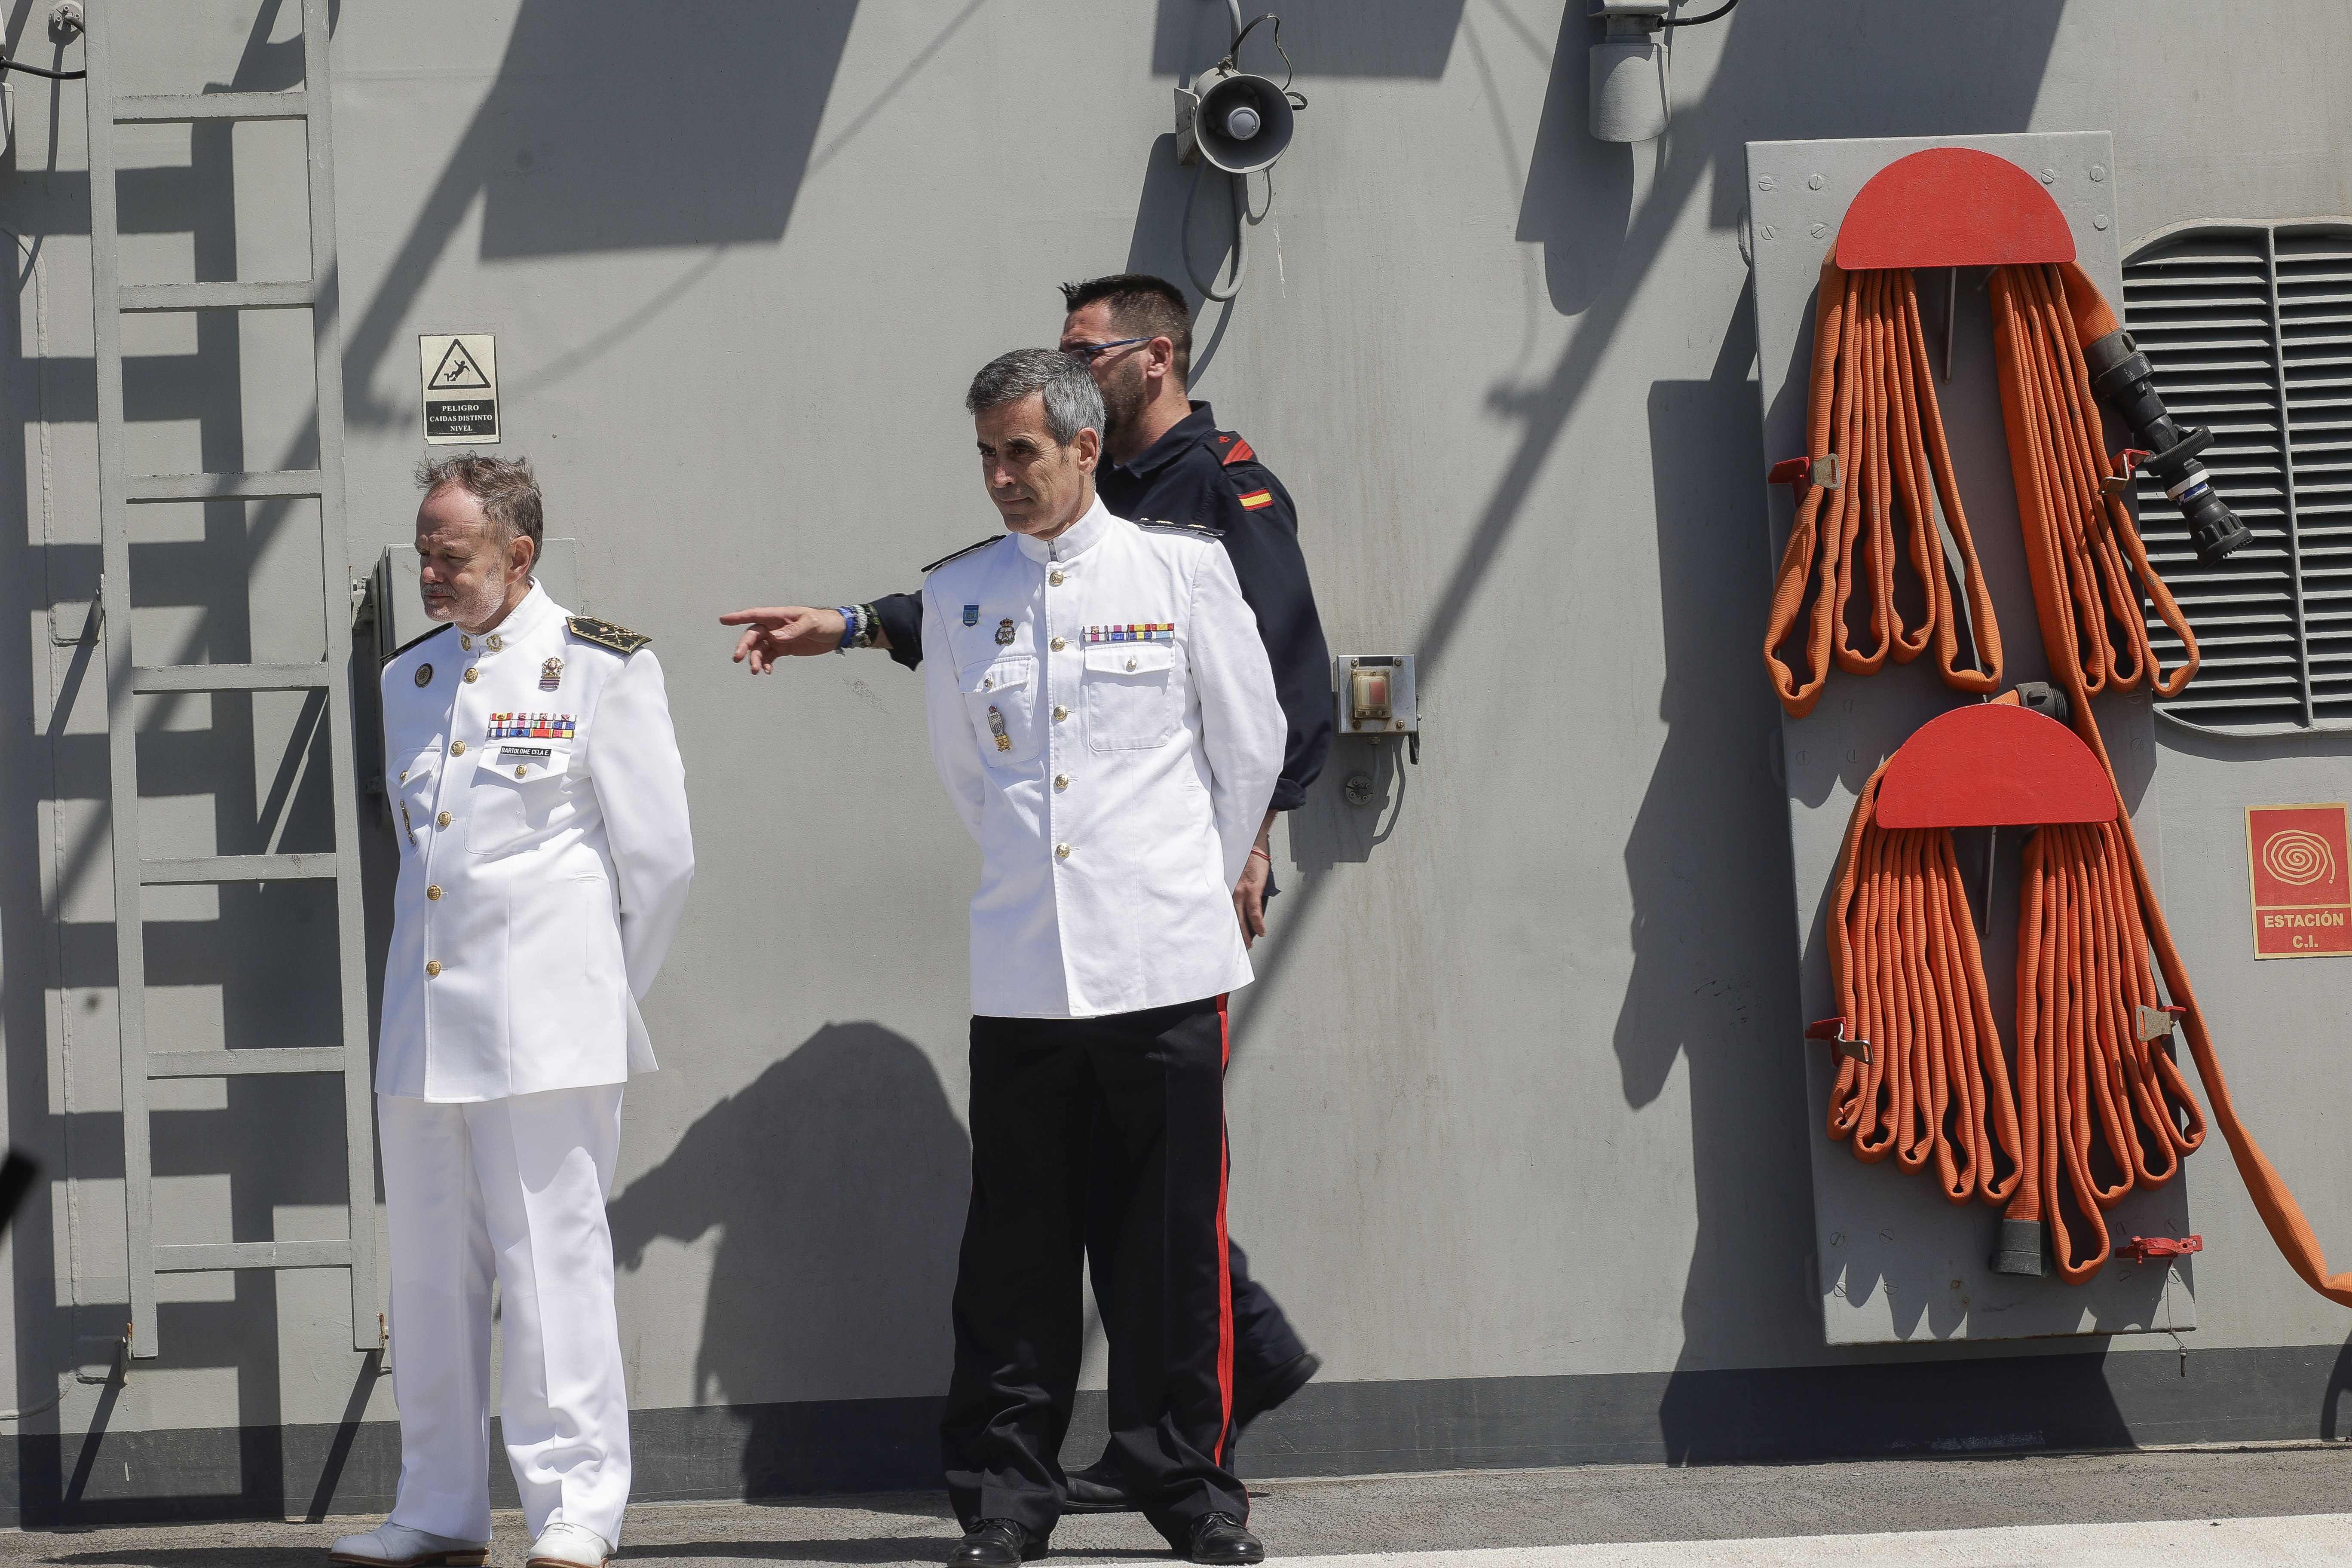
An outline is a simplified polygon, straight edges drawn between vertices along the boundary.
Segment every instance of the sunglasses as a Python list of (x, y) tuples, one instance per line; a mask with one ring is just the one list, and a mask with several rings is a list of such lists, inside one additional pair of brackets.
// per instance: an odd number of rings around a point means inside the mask
[(1076, 358), (1090, 365), (1097, 356), (1111, 350), (1152, 341), (1148, 337), (1132, 337), (1128, 339), (1100, 343), (1073, 345), (1061, 351), (1068, 355)]

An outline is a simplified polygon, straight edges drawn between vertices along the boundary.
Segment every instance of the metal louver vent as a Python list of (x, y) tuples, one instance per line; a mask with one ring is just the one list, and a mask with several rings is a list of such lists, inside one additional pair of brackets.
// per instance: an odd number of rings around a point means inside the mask
[[(2126, 322), (2154, 366), (2157, 386), (2179, 424), (2210, 426), (2215, 438), (2202, 458), (2216, 488), (2254, 535), (2218, 567), (2198, 566), (2182, 518), (2152, 479), (2139, 479), (2139, 521), (2151, 558), (2194, 628), (2203, 658), (2200, 675), (2161, 711), (2176, 721), (2222, 733), (2263, 734), (2352, 728), (2352, 221), (2197, 224), (2155, 236), (2124, 264)], [(2184, 657), (2180, 643), (2151, 615), (2149, 630), (2167, 665)]]

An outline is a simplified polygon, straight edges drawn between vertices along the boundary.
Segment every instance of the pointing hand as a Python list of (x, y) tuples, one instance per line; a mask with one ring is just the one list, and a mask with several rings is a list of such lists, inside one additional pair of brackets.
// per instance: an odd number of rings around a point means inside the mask
[(845, 631), (845, 620), (837, 609), (798, 606), (749, 608), (720, 616), (722, 626), (747, 626), (733, 652), (732, 662), (748, 663), (751, 673), (762, 675), (771, 673), (777, 659), (783, 657), (810, 657), (838, 649)]

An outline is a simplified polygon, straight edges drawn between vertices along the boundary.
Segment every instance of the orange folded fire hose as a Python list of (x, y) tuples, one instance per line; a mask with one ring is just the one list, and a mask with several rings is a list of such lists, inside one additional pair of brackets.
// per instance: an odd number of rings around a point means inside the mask
[[(1932, 643), (1944, 680), (1958, 689), (1988, 695), (2000, 687), (2001, 656), (1998, 627), (1954, 477), (1910, 270), (1845, 272), (1832, 254), (1822, 269), (1808, 421), (1809, 451), (1830, 455), (1835, 472), (1799, 482), (1798, 517), (1780, 565), (1765, 646), (1766, 663), (1788, 711), (1801, 718), (1820, 698), (1831, 660), (1850, 674), (1873, 674), (1888, 659), (1908, 664)], [(1977, 668), (1959, 663), (1958, 616), (1931, 498), (1940, 500), (1958, 562)], [(1917, 626), (1906, 625), (1895, 605), (1897, 551), (1893, 514), (1899, 509), (1907, 535), (1902, 553), (1922, 590), (1925, 615)], [(1859, 576), (1867, 596), (1868, 648), (1854, 647), (1849, 613)]]
[[(2089, 705), (2095, 689), (2127, 689), (2144, 677), (2164, 696), (2176, 692), (2193, 676), (2198, 659), (2184, 618), (2151, 567), (2120, 500), (2102, 494), (2098, 481), (2111, 471), (2081, 349), (2119, 329), (2113, 311), (2080, 268), (2067, 264), (1997, 268), (1991, 283), (2001, 401), (2037, 615), (2051, 668), (2068, 697), (2071, 724), (2113, 777), (2114, 769)], [(2252, 1198), (2284, 1258), (2309, 1287), (2342, 1305), (2352, 1306), (2352, 1274), (2329, 1274), (2317, 1238), (2289, 1189), (2237, 1117), (2208, 1026), (2147, 875), (2126, 808), (2112, 824), (2120, 868), (2116, 904), (2135, 910), (2191, 1050), (2212, 1111)], [(2157, 679), (2142, 629), (2133, 662), (2119, 666), (2101, 635), (2116, 602), (2094, 590), (2113, 584), (2119, 541), (2149, 599), (2190, 650), (2187, 662), (2169, 678)], [(2031, 994), (2045, 1007), (2057, 1005), (2038, 984)], [(2106, 529), (2084, 526), (2104, 517)]]
[[(2018, 954), (2017, 1064), (2013, 1089), (1985, 999), (1983, 965), (1947, 829), (1883, 828), (1874, 815), (1883, 766), (1863, 789), (1839, 858), (1828, 925), (1836, 1002), (1874, 1060), (1841, 1059), (1827, 1128), (1864, 1159), (1935, 1171), (1948, 1199), (2004, 1206), (2004, 1219), (2045, 1234), (2059, 1274), (2074, 1283), (2090, 1279), (2112, 1255), (2103, 1214), (2129, 1191), (2168, 1182), (2204, 1138), (2204, 1121), (2176, 1063), (2148, 1037), (2141, 1020), (2179, 1016), (2220, 1128), (2257, 1208), (2288, 1264), (2320, 1294), (2352, 1306), (2352, 1275), (2330, 1275), (2309, 1222), (2236, 1115), (2209, 1030), (2155, 895), (2119, 789), (2112, 822), (2042, 826), (2027, 843)], [(2147, 688), (2172, 696), (2196, 673), (2196, 642), (2116, 493), (2082, 348), (2118, 330), (2112, 310), (2076, 265), (2049, 263), (1998, 267), (1990, 278), (2001, 402), (2037, 616), (2052, 672), (2068, 700), (2068, 721), (2114, 783), (2114, 768), (2089, 705), (2094, 693)], [(1766, 660), (1785, 707), (1800, 717), (1818, 700), (1832, 640), (1845, 667), (1841, 588), (1853, 565), (1832, 559), (1859, 531), (1864, 495), (1828, 502), (1820, 485), (1804, 497), (1777, 586)], [(1815, 451), (1864, 451), (1869, 438), (1840, 408), (1924, 366), (1918, 342), (1891, 352), (1893, 334), (1853, 333), (1851, 311), (1888, 296), (1832, 265), (1823, 266), (1811, 401)], [(2182, 639), (2189, 657), (2169, 673), (2158, 669), (2140, 608), (2144, 598)], [(1780, 658), (1809, 590), (1815, 603), (1801, 676)], [(1986, 671), (1946, 670), (1952, 684), (1997, 671), (1997, 653), (1988, 648)], [(1948, 499), (1955, 536), (1966, 548), (1964, 525)]]
[(2025, 1167), (2018, 1110), (1990, 1006), (1976, 929), (1948, 828), (1887, 829), (1876, 822), (1876, 803), (1887, 763), (1866, 782), (1848, 827), (1828, 916), (1833, 994), (1857, 1040), (1870, 1042), (1863, 1056), (1843, 1055), (1828, 1108), (1829, 1136), (1850, 1141), (1857, 1158), (1874, 1163), (1893, 1155), (1906, 1172), (1934, 1164), (1939, 1189), (1954, 1204), (2008, 1202)]

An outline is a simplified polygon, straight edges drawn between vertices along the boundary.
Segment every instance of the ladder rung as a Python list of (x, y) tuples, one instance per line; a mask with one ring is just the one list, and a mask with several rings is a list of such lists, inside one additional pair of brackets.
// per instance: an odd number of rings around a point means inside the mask
[(245, 498), (258, 499), (318, 497), (324, 486), (318, 469), (131, 476), (125, 480), (125, 500), (131, 502), (145, 502)]
[(139, 693), (186, 691), (282, 690), (321, 689), (332, 685), (337, 678), (335, 668), (325, 663), (294, 664), (207, 664), (134, 668), (131, 689)]
[(340, 855), (335, 852), (142, 859), (139, 873), (142, 885), (160, 885), (275, 881), (299, 879), (332, 879), (340, 870)]
[(316, 304), (317, 291), (314, 283), (307, 281), (256, 282), (230, 281), (119, 286), (118, 309), (127, 312), (168, 311), (221, 309), (307, 308)]
[(238, 92), (208, 94), (137, 95), (116, 99), (111, 109), (117, 124), (230, 120), (251, 121), (308, 118), (308, 94), (299, 90), (288, 92)]
[(289, 1268), (349, 1267), (352, 1259), (351, 1243), (344, 1239), (164, 1245), (152, 1247), (156, 1273), (177, 1273), (255, 1268), (282, 1269)]
[(345, 1070), (345, 1050), (341, 1047), (320, 1047), (159, 1052), (149, 1055), (147, 1075), (150, 1079), (224, 1078), (250, 1076), (340, 1074)]

